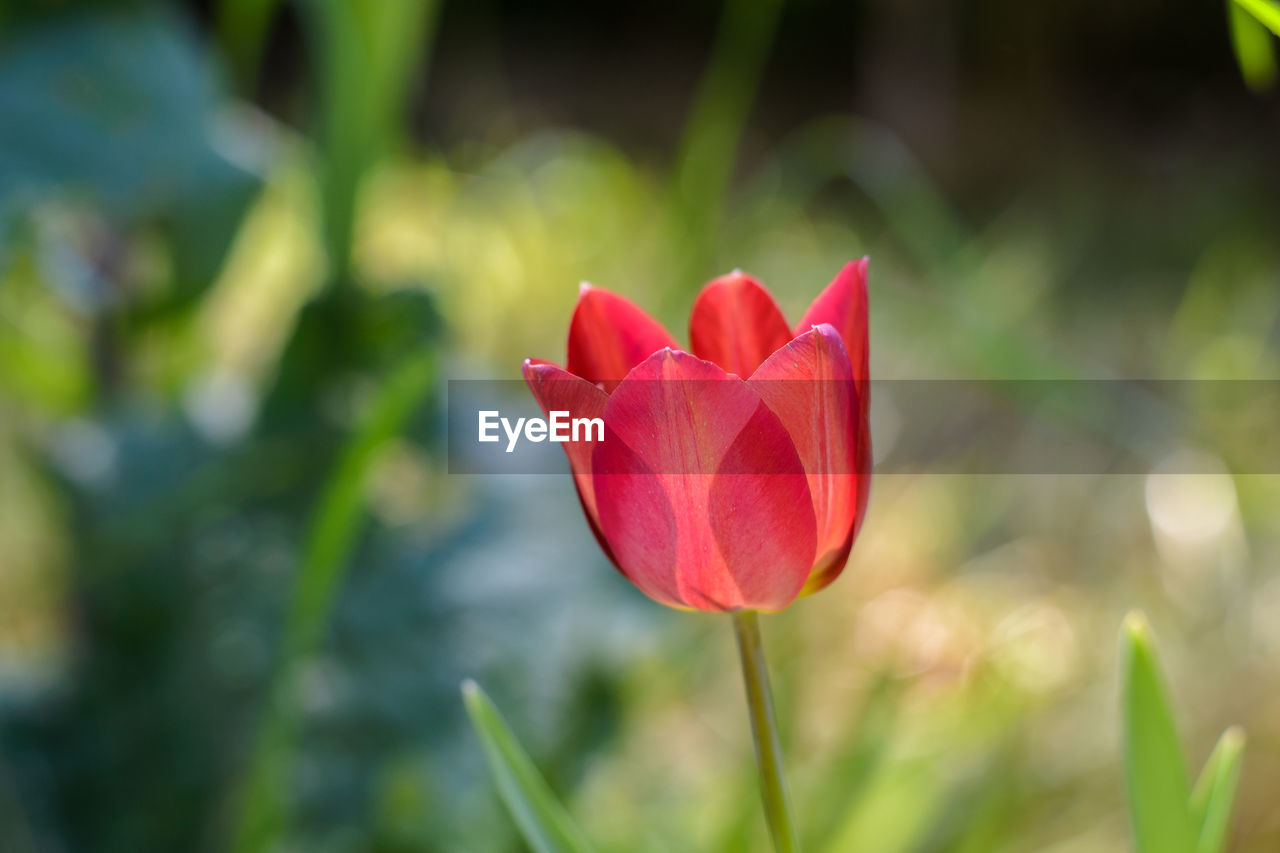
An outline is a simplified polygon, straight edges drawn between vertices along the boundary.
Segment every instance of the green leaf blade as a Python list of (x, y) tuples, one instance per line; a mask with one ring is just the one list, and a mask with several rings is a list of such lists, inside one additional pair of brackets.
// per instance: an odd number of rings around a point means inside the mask
[(1280, 2), (1276, 0), (1232, 0), (1234, 5), (1246, 11), (1275, 35), (1280, 36)]
[(484, 749), (491, 773), (503, 801), (525, 840), (536, 853), (588, 853), (592, 849), (559, 802), (489, 698), (474, 681), (466, 680), (461, 688), (468, 715)]
[(1191, 794), (1190, 805), (1193, 823), (1199, 830), (1197, 853), (1223, 853), (1227, 836), (1241, 769), (1245, 738), (1243, 730), (1233, 726), (1223, 733), (1201, 773)]
[(1271, 35), (1258, 17), (1249, 12), (1239, 3), (1232, 0), (1228, 8), (1228, 22), (1233, 50), (1243, 79), (1252, 91), (1260, 93), (1270, 90), (1276, 83), (1280, 73), (1273, 47)]
[(1159, 669), (1149, 626), (1142, 614), (1132, 613), (1126, 618), (1122, 634), (1122, 692), (1123, 744), (1131, 824), (1137, 853), (1197, 853), (1196, 833), (1189, 808), (1190, 788), (1185, 765)]

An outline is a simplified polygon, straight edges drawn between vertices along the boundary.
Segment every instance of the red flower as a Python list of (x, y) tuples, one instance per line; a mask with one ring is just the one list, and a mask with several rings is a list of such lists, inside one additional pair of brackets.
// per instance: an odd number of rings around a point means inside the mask
[(710, 611), (785, 609), (798, 595), (822, 589), (843, 570), (866, 508), (871, 465), (868, 420), (867, 258), (848, 263), (792, 329), (766, 288), (738, 271), (709, 282), (695, 302), (690, 319), (691, 353), (684, 351), (661, 325), (628, 299), (584, 284), (570, 327), (567, 370), (545, 361), (525, 360), (523, 374), (544, 412), (561, 411), (605, 421), (605, 441), (565, 443), (583, 510), (602, 548), (619, 570), (651, 598), (671, 606)]

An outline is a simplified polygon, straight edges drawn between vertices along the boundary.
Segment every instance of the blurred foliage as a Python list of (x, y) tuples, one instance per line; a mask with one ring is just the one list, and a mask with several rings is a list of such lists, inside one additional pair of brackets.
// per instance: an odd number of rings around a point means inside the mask
[[(677, 335), (698, 278), (739, 266), (767, 280), (792, 318), (852, 255), (871, 254), (873, 369), (879, 377), (1275, 377), (1280, 373), (1280, 179), (1273, 102), (1241, 91), (1220, 9), (1187, 12), (1184, 28), (1096, 57), (1070, 23), (1090, 15), (1089, 46), (1128, 45), (1125, 26), (1166, 28), (1184, 16), (1087, 3), (1085, 10), (993, 3), (900, 21), (890, 4), (858, 4), (857, 115), (811, 108), (795, 78), (770, 79), (766, 59), (815, 53), (817, 4), (690, 4), (690, 28), (705, 37), (691, 74), (679, 73), (678, 32), (661, 32), (617, 109), (667, 115), (672, 156), (571, 120), (528, 121), (534, 82), (514, 79), (494, 115), (478, 93), (485, 42), (450, 3), (61, 3), (6, 9), (0, 46), (0, 848), (18, 850), (223, 850), (262, 809), (277, 847), (322, 850), (520, 850), (471, 736), (457, 685), (467, 676), (489, 688), (550, 785), (601, 850), (763, 850), (752, 758), (728, 624), (660, 609), (605, 564), (562, 477), (448, 477), (441, 434), (444, 376), (512, 378), (522, 357), (560, 358), (577, 282), (586, 278), (660, 307)], [(1200, 475), (1165, 471), (1168, 458), (1200, 449), (1148, 447), (1149, 477), (880, 477), (862, 538), (845, 578), (766, 624), (787, 758), (807, 850), (1105, 853), (1127, 849), (1113, 629), (1132, 605), (1158, 626), (1186, 756), (1200, 766), (1228, 723), (1251, 733), (1227, 850), (1276, 850), (1280, 829), (1280, 483), (1234, 471), (1237, 459), (1208, 459)], [(1134, 75), (1106, 85), (1135, 99), (1113, 114), (1055, 86), (1044, 44), (1067, 44), (1065, 61)], [(422, 103), (476, 103), (485, 132), (457, 138)], [(1246, 410), (1208, 415), (1185, 432), (1218, 438), (1260, 431)], [(1141, 92), (1176, 90), (1174, 120), (1136, 130)], [(892, 453), (892, 397), (873, 407), (880, 454)], [(986, 76), (1008, 50), (1025, 72), (1004, 91)], [(596, 20), (580, 6), (547, 19), (574, 34)], [(1183, 62), (1154, 83), (1149, 60), (1162, 44)], [(597, 93), (589, 69), (554, 85)], [(451, 47), (453, 77), (426, 61)], [(1213, 46), (1190, 59), (1180, 32)]]
[[(81, 248), (103, 268), (126, 262), (113, 242), (129, 229), (150, 225), (164, 242), (175, 295), (192, 293), (213, 276), (256, 184), (249, 172), (256, 166), (251, 131), (234, 127), (236, 117), (218, 94), (209, 61), (200, 53), (194, 34), (165, 10), (148, 8), (135, 13), (89, 12), (60, 20), (42, 22), (8, 45), (0, 59), (0, 110), (6, 125), (5, 144), (0, 151), (0, 234), (13, 229), (20, 213), (31, 213), (61, 241), (78, 239), (92, 244)], [(111, 296), (94, 290), (107, 286), (82, 280), (81, 299), (102, 302)], [(91, 280), (94, 271), (86, 269), (80, 277)]]

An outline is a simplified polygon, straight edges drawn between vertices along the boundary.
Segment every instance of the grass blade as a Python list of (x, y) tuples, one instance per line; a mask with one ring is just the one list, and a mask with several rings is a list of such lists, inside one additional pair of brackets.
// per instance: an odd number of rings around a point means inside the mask
[(1232, 46), (1242, 77), (1249, 88), (1255, 92), (1265, 92), (1273, 87), (1280, 73), (1273, 47), (1271, 35), (1257, 17), (1244, 9), (1241, 4), (1232, 0), (1228, 6), (1228, 21)]
[(502, 799), (525, 840), (536, 853), (585, 853), (591, 849), (583, 837), (483, 690), (473, 681), (468, 680), (462, 684), (462, 693), (469, 716), (486, 754), (491, 772)]
[(228, 56), (244, 92), (252, 92), (258, 76), (262, 53), (268, 31), (280, 4), (278, 0), (223, 0), (217, 7), (217, 22), (221, 46)]
[(1122, 694), (1123, 744), (1131, 824), (1137, 853), (1197, 853), (1196, 838), (1189, 807), (1190, 792), (1187, 773), (1158, 666), (1150, 629), (1144, 617), (1135, 611), (1126, 618), (1122, 632)]
[(1233, 726), (1223, 733), (1201, 773), (1191, 795), (1190, 806), (1193, 823), (1199, 830), (1197, 853), (1222, 853), (1225, 845), (1239, 777), (1245, 740), (1243, 730)]
[(402, 129), (405, 102), (417, 68), (422, 67), (434, 42), (439, 0), (311, 0), (301, 6), (311, 27), (319, 65), (323, 129), (322, 197), (323, 235), (331, 276), (340, 287), (351, 284), (351, 254), (360, 186), (367, 173), (389, 150)]
[(288, 821), (287, 799), (300, 717), (292, 688), (298, 665), (316, 650), (328, 626), (336, 597), (346, 573), (349, 557), (363, 528), (366, 479), (382, 449), (402, 432), (407, 422), (435, 384), (435, 354), (425, 347), (399, 364), (376, 393), (363, 423), (348, 441), (326, 483), (309, 526), (305, 552), (285, 618), (281, 650), (268, 692), (253, 752), (239, 796), (239, 820), (231, 849), (237, 853), (254, 853), (275, 846)]
[(1233, 0), (1235, 5), (1245, 10), (1274, 34), (1280, 37), (1280, 3), (1275, 0)]

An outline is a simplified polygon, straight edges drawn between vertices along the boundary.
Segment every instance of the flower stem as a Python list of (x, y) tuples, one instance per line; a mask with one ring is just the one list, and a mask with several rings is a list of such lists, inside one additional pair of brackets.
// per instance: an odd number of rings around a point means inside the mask
[(751, 610), (733, 612), (732, 617), (741, 660), (755, 748), (760, 773), (761, 791), (766, 816), (777, 853), (798, 853), (799, 845), (796, 829), (792, 819), (768, 674), (756, 612)]

